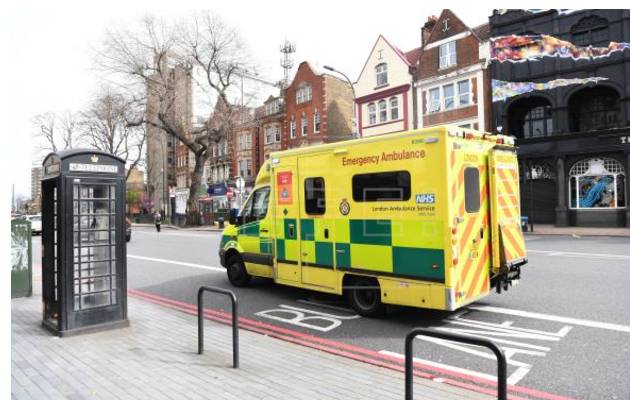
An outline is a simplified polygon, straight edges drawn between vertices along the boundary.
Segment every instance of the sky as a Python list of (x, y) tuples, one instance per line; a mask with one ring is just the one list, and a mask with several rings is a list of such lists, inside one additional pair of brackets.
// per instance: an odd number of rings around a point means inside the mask
[[(208, 9), (238, 29), (262, 78), (277, 81), (282, 77), (280, 45), (287, 39), (296, 45), (295, 66), (305, 59), (320, 65), (331, 65), (355, 80), (379, 34), (404, 51), (420, 46), (420, 29), (429, 15), (439, 15), (441, 9), (426, 7), (423, 2), (389, 1), (341, 1), (319, 0), (307, 9), (299, 1), (212, 1), (180, 0), (176, 2), (138, 0), (133, 2), (113, 0), (107, 2), (55, 2), (52, 8), (49, 3), (21, 2), (19, 7), (10, 5), (0, 13), (0, 23), (3, 60), (0, 64), (1, 90), (4, 102), (2, 126), (9, 136), (10, 145), (1, 161), (11, 164), (9, 179), (18, 194), (30, 196), (30, 167), (41, 163), (42, 152), (34, 136), (33, 116), (46, 112), (78, 111), (84, 108), (100, 84), (99, 74), (94, 67), (94, 56), (108, 27), (123, 27), (133, 25), (147, 13), (169, 19), (182, 18), (194, 10)], [(474, 7), (460, 7), (461, 2), (439, 3), (450, 8), (470, 27), (486, 23), (494, 5), (474, 1)], [(252, 83), (245, 91), (263, 98), (275, 91), (269, 87)], [(209, 102), (196, 95), (195, 115), (207, 115)]]
[[(99, 85), (99, 75), (93, 65), (94, 53), (102, 41), (106, 27), (132, 25), (147, 13), (169, 18), (178, 18), (196, 9), (209, 9), (240, 31), (261, 77), (274, 81), (282, 77), (280, 45), (286, 38), (296, 45), (295, 65), (304, 60), (330, 65), (346, 73), (353, 81), (360, 71), (378, 35), (381, 34), (404, 51), (420, 46), (420, 29), (429, 15), (438, 15), (441, 10), (423, 7), (421, 2), (401, 2), (395, 7), (396, 2), (383, 3), (327, 1), (318, 2), (316, 7), (304, 9), (301, 2), (245, 2), (241, 1), (177, 2), (177, 9), (152, 1), (134, 1), (132, 7), (124, 3), (101, 2), (97, 7), (80, 3), (58, 3), (54, 8), (46, 4), (11, 8), (2, 13), (2, 35), (6, 41), (3, 54), (8, 56), (2, 64), (3, 90), (8, 109), (3, 125), (6, 132), (10, 132), (10, 150), (4, 159), (10, 163), (10, 180), (15, 186), (16, 194), (30, 196), (30, 167), (41, 163), (41, 153), (34, 135), (33, 116), (50, 111), (77, 111), (84, 107)], [(485, 22), (492, 11), (491, 7), (470, 9), (453, 7), (454, 11), (471, 27)], [(261, 97), (266, 97), (272, 90), (262, 84), (249, 90), (259, 89)], [(360, 18), (355, 12), (360, 3), (362, 7)]]

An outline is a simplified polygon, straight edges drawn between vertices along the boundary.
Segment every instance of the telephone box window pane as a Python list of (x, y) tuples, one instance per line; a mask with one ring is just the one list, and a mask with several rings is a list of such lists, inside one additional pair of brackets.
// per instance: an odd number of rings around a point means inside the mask
[(480, 193), (479, 172), (478, 168), (474, 167), (469, 167), (465, 169), (464, 177), (465, 195), (465, 209), (467, 213), (474, 213), (479, 211), (480, 205)]
[(107, 306), (111, 304), (111, 295), (110, 290), (106, 292), (98, 293), (83, 295), (81, 297), (81, 309), (86, 309), (104, 306)]

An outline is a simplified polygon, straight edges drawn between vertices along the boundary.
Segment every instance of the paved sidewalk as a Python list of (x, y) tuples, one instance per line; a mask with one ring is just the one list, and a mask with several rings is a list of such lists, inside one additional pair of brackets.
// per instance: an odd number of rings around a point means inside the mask
[[(40, 326), (41, 312), (41, 297), (37, 296), (12, 300), (12, 399), (286, 399), (403, 399), (404, 378), (402, 373), (337, 356), (244, 330), (240, 331), (240, 369), (231, 369), (231, 327), (206, 320), (205, 355), (197, 355), (196, 317), (129, 296), (130, 328), (60, 339), (51, 335)], [(431, 380), (415, 377), (416, 399), (486, 399), (492, 397)]]
[(608, 228), (586, 227), (557, 227), (552, 225), (534, 224), (534, 232), (525, 232), (526, 234), (543, 235), (562, 235), (593, 236), (607, 236), (626, 237), (630, 237), (630, 228)]

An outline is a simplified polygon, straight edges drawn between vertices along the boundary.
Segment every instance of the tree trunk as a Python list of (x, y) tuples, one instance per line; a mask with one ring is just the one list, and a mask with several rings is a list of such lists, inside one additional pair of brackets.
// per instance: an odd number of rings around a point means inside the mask
[(195, 166), (191, 175), (191, 181), (187, 203), (187, 216), (186, 225), (200, 225), (201, 221), (201, 217), (198, 205), (198, 192), (202, 182), (203, 169), (207, 158), (205, 150), (195, 154)]

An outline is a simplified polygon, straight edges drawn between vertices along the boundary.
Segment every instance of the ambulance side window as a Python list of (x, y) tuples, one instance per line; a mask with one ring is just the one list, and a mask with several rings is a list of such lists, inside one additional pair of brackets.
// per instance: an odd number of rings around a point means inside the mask
[(256, 191), (253, 196), (252, 209), (252, 220), (258, 220), (263, 219), (267, 213), (269, 197), (270, 189), (269, 187), (264, 187), (257, 190)]
[(352, 182), (353, 200), (356, 202), (396, 201), (405, 201), (409, 200), (411, 193), (411, 184), (410, 173), (407, 171), (393, 171), (389, 172), (372, 173), (353, 175)]
[(305, 210), (308, 215), (321, 215), (325, 214), (326, 207), (325, 198), (325, 185), (324, 178), (320, 177), (308, 178), (304, 180), (305, 200)]
[(474, 213), (479, 211), (480, 207), (480, 191), (479, 172), (478, 168), (474, 167), (467, 167), (464, 172), (465, 205), (465, 209), (467, 213)]

